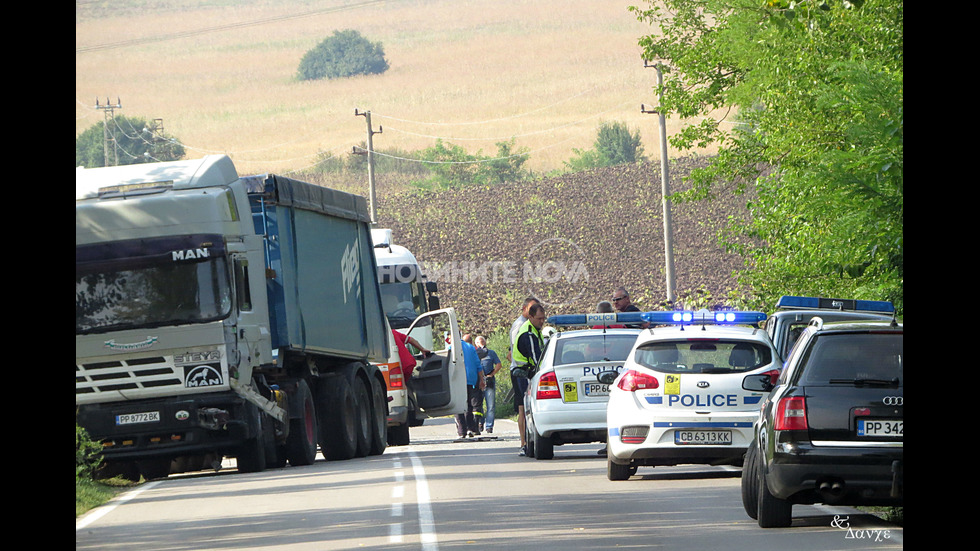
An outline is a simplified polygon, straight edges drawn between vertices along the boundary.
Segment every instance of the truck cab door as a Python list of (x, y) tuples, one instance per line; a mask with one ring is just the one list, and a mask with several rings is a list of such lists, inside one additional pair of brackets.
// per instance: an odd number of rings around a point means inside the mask
[(425, 417), (437, 417), (465, 412), (467, 395), (466, 384), (466, 373), (462, 351), (458, 344), (462, 340), (454, 308), (446, 308), (425, 313), (417, 318), (408, 328), (407, 333), (425, 346), (432, 342), (430, 349), (433, 353), (430, 357), (420, 360), (415, 369), (411, 384), (416, 396), (417, 402)]

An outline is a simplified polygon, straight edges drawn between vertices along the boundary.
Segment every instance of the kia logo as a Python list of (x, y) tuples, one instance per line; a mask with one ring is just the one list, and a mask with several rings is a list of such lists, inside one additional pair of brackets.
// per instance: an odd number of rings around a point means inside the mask
[(700, 388), (707, 388), (710, 386), (708, 382), (706, 381), (701, 381), (697, 383), (697, 387)]
[(884, 405), (891, 406), (903, 406), (903, 396), (885, 396), (882, 401)]

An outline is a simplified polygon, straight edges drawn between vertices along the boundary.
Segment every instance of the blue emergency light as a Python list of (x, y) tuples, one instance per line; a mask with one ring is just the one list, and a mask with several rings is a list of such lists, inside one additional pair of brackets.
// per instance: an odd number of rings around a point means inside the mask
[(882, 301), (826, 298), (816, 297), (782, 296), (777, 302), (776, 309), (823, 309), (843, 311), (858, 311), (894, 314), (895, 310), (893, 304), (888, 301)]
[(617, 324), (639, 324), (645, 322), (660, 325), (723, 324), (755, 324), (765, 320), (767, 316), (763, 312), (745, 311), (721, 311), (711, 312), (706, 310), (696, 311), (683, 310), (681, 311), (659, 311), (577, 314), (555, 315), (548, 318), (547, 322), (552, 325), (591, 326), (605, 326)]

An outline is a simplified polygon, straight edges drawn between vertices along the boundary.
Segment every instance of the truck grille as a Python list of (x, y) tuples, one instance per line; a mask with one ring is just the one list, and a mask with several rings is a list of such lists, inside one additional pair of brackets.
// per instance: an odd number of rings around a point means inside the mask
[(80, 395), (122, 390), (146, 389), (171, 386), (183, 387), (183, 373), (164, 357), (145, 358), (83, 364), (76, 364), (76, 395)]

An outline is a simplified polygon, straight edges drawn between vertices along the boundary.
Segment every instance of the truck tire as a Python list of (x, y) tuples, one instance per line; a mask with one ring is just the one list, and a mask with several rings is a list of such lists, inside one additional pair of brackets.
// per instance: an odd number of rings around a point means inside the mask
[(290, 429), (285, 448), (286, 457), (291, 466), (302, 466), (314, 464), (316, 455), (317, 437), (317, 409), (314, 404), (313, 398), (308, 385), (303, 379), (297, 385), (295, 396), (289, 398), (300, 404), (300, 417), (290, 420)]
[(136, 466), (139, 473), (144, 479), (149, 480), (160, 478), (166, 478), (170, 473), (170, 469), (172, 460), (171, 458), (160, 459), (136, 460)]
[(370, 387), (372, 400), (371, 415), (372, 425), (369, 455), (382, 455), (387, 445), (387, 393), (385, 385), (376, 379), (372, 378)]
[(355, 402), (354, 393), (347, 375), (341, 375), (319, 379), (317, 387), (317, 402), (320, 415), (320, 443), (324, 456), (329, 460), (344, 460), (353, 458), (357, 451), (357, 418), (355, 414)]
[(372, 421), (373, 399), (367, 382), (363, 379), (356, 376), (352, 382), (352, 388), (354, 393), (356, 428), (356, 448), (355, 457), (366, 457), (370, 451), (372, 431)]
[(252, 403), (245, 403), (245, 410), (251, 420), (251, 427), (250, 434), (254, 435), (243, 443), (236, 457), (236, 461), (239, 472), (247, 473), (260, 472), (266, 468), (266, 450), (263, 414)]
[(405, 423), (389, 427), (388, 428), (388, 443), (392, 446), (405, 446), (410, 444), (409, 423)]

